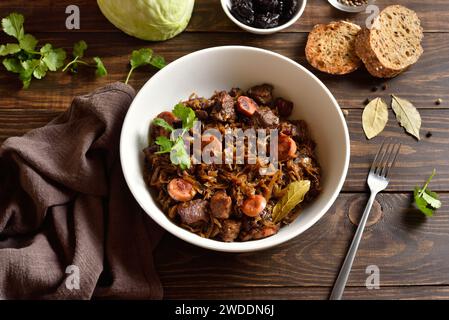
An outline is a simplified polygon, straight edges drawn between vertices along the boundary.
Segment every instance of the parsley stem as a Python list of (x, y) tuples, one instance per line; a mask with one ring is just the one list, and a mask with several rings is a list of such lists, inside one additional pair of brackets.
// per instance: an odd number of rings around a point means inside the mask
[(128, 84), (128, 82), (133, 71), (134, 71), (135, 67), (132, 67), (129, 72), (125, 81), (125, 84)]
[(435, 175), (436, 173), (436, 169), (434, 168), (431, 175), (430, 176), (427, 180), (420, 193), (419, 195), (421, 198), (427, 188), (429, 184)]
[(75, 59), (68, 63), (62, 70), (62, 72), (64, 72), (72, 65), (78, 61), (79, 56), (76, 56)]

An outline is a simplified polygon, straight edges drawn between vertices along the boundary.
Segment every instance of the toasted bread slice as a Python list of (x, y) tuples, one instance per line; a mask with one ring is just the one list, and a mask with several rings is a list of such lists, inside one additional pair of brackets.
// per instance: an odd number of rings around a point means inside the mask
[(405, 70), (419, 59), (423, 52), (421, 44), (423, 37), (423, 30), (420, 24), (420, 20), (415, 12), (405, 7), (398, 5), (393, 5), (385, 8), (375, 20), (371, 29), (364, 28), (357, 37), (356, 42), (356, 53), (361, 58), (369, 72), (374, 76), (384, 78), (394, 77)]
[(332, 22), (327, 25), (321, 24), (316, 25), (309, 34), (306, 49), (306, 57), (308, 61), (312, 66), (321, 71), (332, 74), (346, 74), (355, 71), (361, 65), (361, 61), (355, 51), (355, 42), (356, 36), (361, 29), (358, 25), (345, 21), (340, 21), (336, 22)]

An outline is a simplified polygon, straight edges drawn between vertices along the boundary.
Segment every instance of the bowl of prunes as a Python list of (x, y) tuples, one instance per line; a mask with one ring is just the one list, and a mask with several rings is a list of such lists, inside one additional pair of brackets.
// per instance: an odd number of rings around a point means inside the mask
[(228, 17), (239, 27), (249, 32), (257, 34), (271, 34), (289, 27), (299, 19), (303, 13), (306, 5), (307, 0), (221, 0), (222, 7)]

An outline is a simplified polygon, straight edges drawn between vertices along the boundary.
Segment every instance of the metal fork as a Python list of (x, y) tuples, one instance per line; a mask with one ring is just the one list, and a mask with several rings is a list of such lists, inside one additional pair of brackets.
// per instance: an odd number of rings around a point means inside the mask
[(373, 161), (368, 177), (367, 182), (371, 192), (371, 194), (359, 224), (355, 235), (336, 281), (330, 297), (331, 300), (340, 300), (344, 291), (352, 266), (368, 217), (376, 196), (381, 191), (388, 187), (390, 170), (394, 167), (397, 157), (400, 151), (401, 145), (393, 142), (391, 138), (384, 140)]

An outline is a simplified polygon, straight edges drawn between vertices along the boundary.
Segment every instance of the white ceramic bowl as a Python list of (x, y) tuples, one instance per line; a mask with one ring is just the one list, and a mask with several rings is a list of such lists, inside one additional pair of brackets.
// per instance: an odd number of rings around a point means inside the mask
[(296, 14), (287, 22), (277, 27), (273, 28), (265, 29), (257, 28), (246, 25), (235, 18), (232, 14), (230, 10), (231, 6), (231, 0), (221, 0), (221, 4), (224, 11), (228, 18), (241, 28), (251, 33), (264, 35), (271, 34), (278, 32), (289, 27), (293, 24), (300, 18), (304, 11), (306, 6), (307, 0), (298, 0), (298, 8)]
[[(180, 238), (195, 245), (214, 250), (232, 252), (244, 252), (265, 249), (282, 243), (304, 232), (320, 219), (329, 209), (339, 194), (347, 173), (350, 155), (350, 142), (346, 122), (337, 102), (322, 82), (309, 71), (297, 63), (277, 53), (252, 47), (228, 46), (202, 50), (185, 56), (171, 63), (147, 81), (135, 98), (125, 118), (121, 134), (120, 149), (121, 162), (125, 178), (130, 189), (135, 198), (148, 215), (167, 231)], [(237, 86), (243, 89), (262, 83), (272, 83), (275, 87), (275, 96), (281, 96), (294, 102), (295, 106), (291, 119), (303, 119), (308, 123), (317, 146), (318, 159), (322, 168), (322, 192), (316, 200), (308, 205), (294, 222), (282, 228), (278, 234), (264, 239), (245, 242), (237, 242), (229, 243), (203, 238), (172, 223), (158, 207), (143, 179), (143, 149), (149, 144), (147, 139), (150, 122), (161, 112), (171, 110), (174, 105), (194, 93), (208, 98), (217, 90), (227, 90)]]

